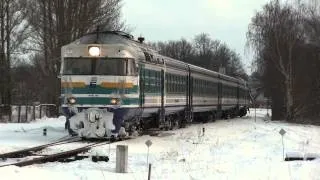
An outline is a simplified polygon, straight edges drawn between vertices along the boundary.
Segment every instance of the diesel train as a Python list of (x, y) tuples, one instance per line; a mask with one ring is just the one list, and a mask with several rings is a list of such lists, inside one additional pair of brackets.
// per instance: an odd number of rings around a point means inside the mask
[(115, 137), (140, 132), (147, 129), (174, 129), (182, 127), (194, 121), (209, 121), (218, 118), (229, 118), (246, 115), (248, 104), (248, 89), (245, 81), (177, 60), (162, 55), (145, 44), (143, 38), (134, 39), (132, 35), (119, 31), (96, 31), (85, 35), (77, 40), (62, 47), (61, 52), (61, 106), (64, 113), (67, 118), (66, 127), (71, 135), (77, 135), (84, 138), (100, 138)]

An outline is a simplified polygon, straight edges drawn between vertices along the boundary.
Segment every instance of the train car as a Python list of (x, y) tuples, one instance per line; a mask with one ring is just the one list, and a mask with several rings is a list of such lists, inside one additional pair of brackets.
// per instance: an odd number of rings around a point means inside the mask
[(62, 47), (61, 54), (62, 61), (61, 66), (61, 107), (67, 118), (66, 127), (72, 135), (78, 135), (82, 137), (95, 138), (115, 137), (153, 128), (162, 129), (172, 129), (182, 127), (195, 120), (206, 121), (221, 117), (227, 118), (246, 115), (247, 101), (247, 89), (245, 81), (231, 77), (170, 58), (161, 55), (143, 43), (143, 37), (136, 41), (131, 35), (117, 31), (109, 31), (101, 32), (97, 31), (86, 35), (71, 43)]

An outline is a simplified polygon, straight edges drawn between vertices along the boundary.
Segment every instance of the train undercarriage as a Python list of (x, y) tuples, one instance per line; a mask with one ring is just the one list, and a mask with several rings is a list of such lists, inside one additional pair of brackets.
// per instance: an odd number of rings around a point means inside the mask
[(121, 114), (121, 113), (130, 111), (111, 111), (106, 109), (92, 108), (85, 109), (77, 113), (69, 113), (67, 116), (66, 127), (71, 135), (89, 138), (100, 138), (132, 136), (136, 136), (150, 130), (172, 130), (182, 128), (193, 122), (204, 123), (211, 122), (217, 119), (225, 119), (245, 116), (247, 112), (247, 107), (235, 108), (226, 109), (221, 111), (199, 112), (192, 112), (185, 110), (170, 113), (161, 115), (160, 111), (146, 115), (142, 114), (142, 110), (139, 114), (128, 116), (128, 114)]

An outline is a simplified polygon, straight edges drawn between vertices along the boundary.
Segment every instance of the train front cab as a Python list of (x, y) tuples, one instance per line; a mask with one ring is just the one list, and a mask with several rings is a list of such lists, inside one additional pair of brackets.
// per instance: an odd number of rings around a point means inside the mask
[[(117, 135), (124, 120), (133, 118), (139, 107), (138, 76), (136, 70), (136, 64), (133, 56), (128, 56), (129, 52), (123, 53), (126, 57), (120, 57), (119, 53), (113, 53), (113, 46), (107, 47), (107, 45), (91, 44), (82, 44), (78, 45), (68, 45), (62, 48), (61, 89), (62, 108), (67, 118), (66, 127), (70, 132), (70, 122), (72, 117), (75, 117), (76, 114), (84, 112), (84, 116), (86, 116), (85, 111), (90, 110), (97, 112), (100, 114), (95, 117), (96, 121), (102, 121), (106, 113), (113, 113), (113, 124), (116, 128), (111, 132)], [(90, 47), (98, 47), (107, 49), (96, 56), (89, 56), (85, 54), (86, 50), (90, 50)], [(86, 119), (81, 121), (89, 121), (90, 117)], [(107, 123), (102, 123), (104, 129)], [(77, 127), (82, 127), (84, 126), (74, 125)], [(109, 55), (108, 58), (103, 52)], [(66, 55), (66, 52), (73, 52), (70, 53)], [(94, 123), (88, 123), (90, 126)]]

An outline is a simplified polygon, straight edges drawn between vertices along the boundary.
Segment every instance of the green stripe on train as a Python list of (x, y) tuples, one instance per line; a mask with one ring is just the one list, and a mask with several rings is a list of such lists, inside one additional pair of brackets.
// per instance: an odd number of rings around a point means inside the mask
[[(76, 99), (76, 104), (82, 104), (99, 105), (111, 105), (111, 99), (113, 98), (97, 97), (79, 97), (77, 98)], [(138, 105), (139, 103), (139, 98), (126, 98), (121, 100), (121, 105)]]
[(79, 94), (109, 94), (116, 93), (133, 94), (138, 93), (138, 86), (133, 86), (133, 88), (120, 89), (116, 88), (105, 88), (98, 85), (96, 87), (92, 87), (88, 86), (81, 88), (71, 88), (73, 89), (66, 88), (62, 88), (61, 91), (62, 94), (66, 93)]

